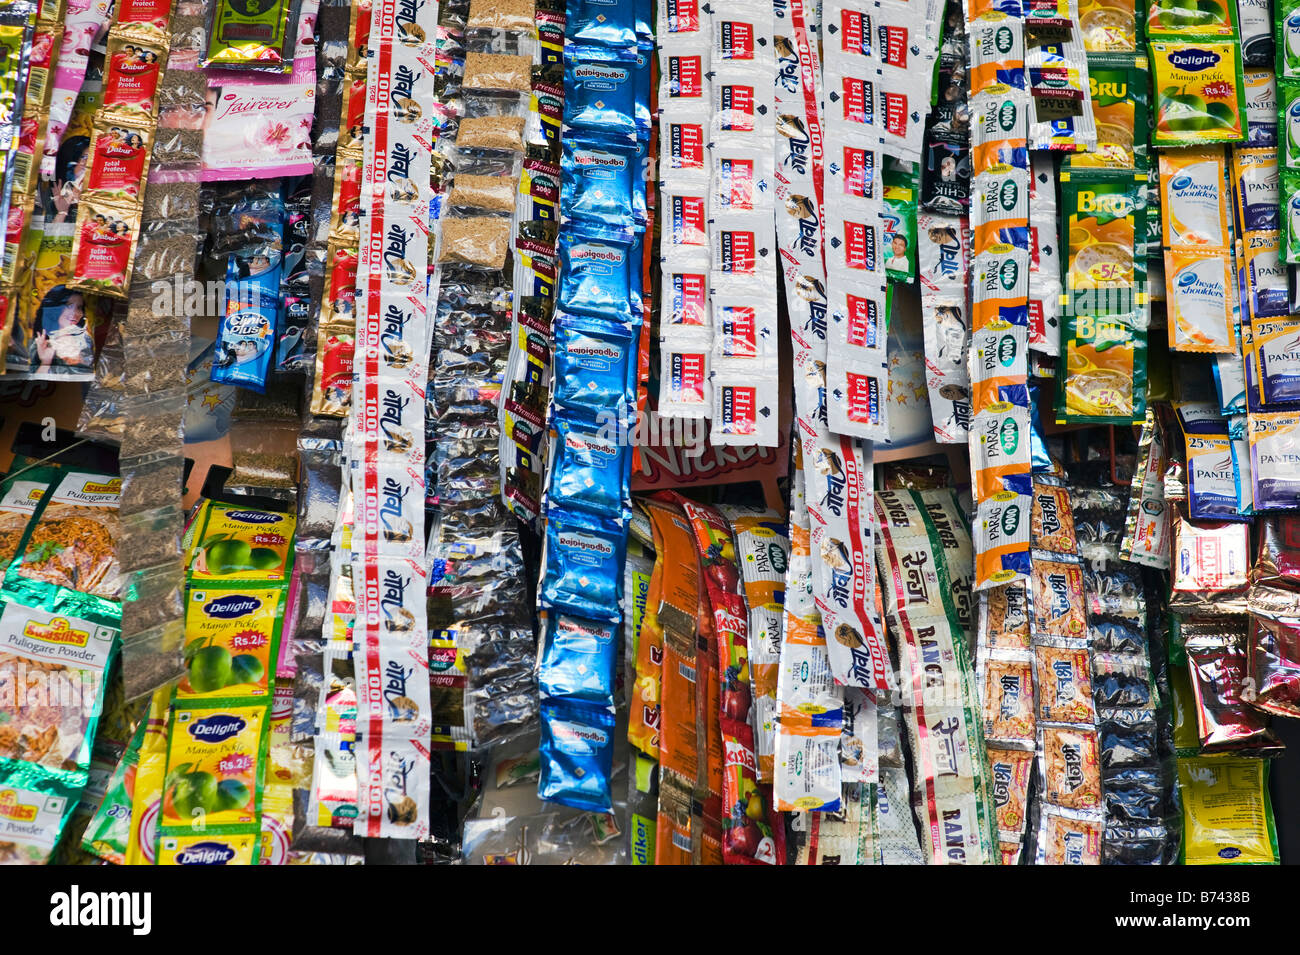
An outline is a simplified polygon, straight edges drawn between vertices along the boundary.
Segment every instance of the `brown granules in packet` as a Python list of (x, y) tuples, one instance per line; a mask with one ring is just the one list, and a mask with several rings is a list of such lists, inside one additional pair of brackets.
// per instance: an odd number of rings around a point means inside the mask
[(511, 228), (509, 219), (498, 217), (472, 217), (468, 218), (448, 218), (443, 220), (439, 262), (464, 264), (496, 270), (504, 268), (510, 239)]
[(137, 458), (123, 458), (119, 464), (123, 473), (122, 491), (119, 507), (121, 513), (133, 515), (149, 511), (164, 505), (173, 504), (179, 499), (182, 489), (184, 461), (179, 455), (155, 453)]
[(253, 451), (242, 451), (232, 454), (233, 472), (227, 482), (227, 486), (273, 489), (296, 490), (297, 459), (295, 455), (285, 452)]
[(1095, 718), (1088, 646), (1054, 645), (1043, 644), (1035, 647), (1039, 697), (1039, 717), (1044, 721), (1091, 724)]
[(131, 396), (123, 402), (126, 422), (122, 437), (121, 454), (127, 456), (147, 453), (163, 448), (180, 447), (183, 443), (183, 423), (185, 404), (183, 392), (179, 396), (166, 392), (161, 392), (148, 396)]
[[(130, 620), (132, 638), (122, 640), (120, 649), (125, 697), (135, 699), (177, 679), (184, 671), (184, 662), (181, 650), (185, 634), (183, 623), (169, 624), (160, 609), (162, 605), (152, 601), (128, 601), (123, 604), (123, 628), (125, 632)], [(151, 618), (155, 616), (161, 617), (160, 622), (153, 628), (142, 631), (134, 625), (142, 610)]]
[(464, 70), (463, 88), (467, 90), (509, 90), (521, 92), (531, 92), (532, 58), (524, 55), (496, 54), (471, 52), (466, 55)]
[(1012, 659), (990, 659), (986, 664), (984, 699), (984, 731), (986, 738), (1004, 741), (1018, 741), (1033, 742), (1035, 728), (1033, 671), (1032, 662)]
[(170, 560), (180, 560), (182, 556), (181, 535), (182, 520), (177, 508), (161, 508), (156, 511), (145, 512), (122, 518), (119, 545), (125, 562), (128, 558), (132, 567), (151, 567)]
[(1024, 583), (1018, 582), (987, 590), (983, 598), (983, 610), (987, 615), (987, 631), (989, 635), (989, 647), (994, 648), (1028, 649), (1031, 643), (1030, 620), (1027, 589)]
[(459, 174), (455, 178), (450, 196), (449, 205), (454, 208), (475, 208), (493, 212), (512, 212), (515, 204), (516, 178), (508, 176), (491, 176), (467, 174)]
[(156, 132), (152, 155), (152, 161), (159, 164), (178, 164), (201, 161), (204, 137), (203, 129), (167, 128), (160, 126)]
[(536, 16), (534, 0), (472, 0), (466, 26), (467, 30), (491, 30), (524, 31), (533, 29)]
[(1046, 865), (1099, 865), (1102, 836), (1102, 825), (1097, 821), (1065, 815), (1059, 812), (1049, 811), (1045, 813), (1043, 829), (1045, 835), (1043, 851)]
[(525, 117), (505, 116), (463, 117), (459, 123), (455, 147), (459, 149), (493, 149), (524, 152), (523, 134), (525, 123)]
[(184, 182), (174, 183), (156, 182), (150, 184), (144, 194), (143, 215), (144, 221), (173, 220), (183, 218), (199, 218), (199, 198), (197, 184)]

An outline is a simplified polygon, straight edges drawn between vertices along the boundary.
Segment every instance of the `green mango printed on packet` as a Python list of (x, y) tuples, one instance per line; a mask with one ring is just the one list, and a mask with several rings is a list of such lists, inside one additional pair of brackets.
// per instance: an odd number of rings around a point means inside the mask
[(1168, 37), (1195, 38), (1234, 38), (1238, 37), (1237, 16), (1235, 0), (1151, 0), (1148, 11), (1147, 24), (1147, 36), (1152, 39), (1162, 39)]
[(1160, 147), (1242, 142), (1246, 138), (1245, 87), (1240, 47), (1235, 39), (1179, 38), (1150, 42), (1153, 81), (1156, 92), (1153, 144)]
[(173, 703), (168, 730), (166, 771), (159, 834), (182, 836), (202, 832), (224, 834), (259, 833), (263, 780), (269, 741), (269, 707), (265, 704), (248, 704), (234, 701), (227, 706), (220, 701), (205, 701), (200, 707)]

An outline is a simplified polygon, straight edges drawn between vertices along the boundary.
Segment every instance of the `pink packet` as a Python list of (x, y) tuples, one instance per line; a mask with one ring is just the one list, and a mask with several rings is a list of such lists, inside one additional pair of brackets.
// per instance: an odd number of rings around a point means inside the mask
[(314, 30), (320, 0), (303, 0), (293, 73), (288, 76), (275, 76), (210, 69), (204, 71), (208, 79), (207, 114), (204, 122), (203, 181), (222, 181), (310, 174), (312, 169), (310, 137), (314, 113), (316, 80)]
[(57, 152), (62, 136), (66, 130), (75, 102), (84, 82), (90, 51), (96, 40), (107, 29), (110, 0), (68, 0), (62, 40), (51, 93), (48, 123), (41, 164), (41, 176), (53, 179)]

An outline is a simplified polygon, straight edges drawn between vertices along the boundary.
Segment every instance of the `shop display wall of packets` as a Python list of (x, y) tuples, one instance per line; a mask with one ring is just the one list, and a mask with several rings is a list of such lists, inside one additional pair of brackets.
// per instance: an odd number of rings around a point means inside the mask
[(309, 0), (77, 3), (0, 1), (0, 367), (16, 383), (0, 400), (11, 441), (0, 456), (0, 864), (216, 865), (491, 864), (770, 865), (1276, 865), (1291, 827), (1282, 726), (1300, 707), (1300, 2), (1215, 0)]

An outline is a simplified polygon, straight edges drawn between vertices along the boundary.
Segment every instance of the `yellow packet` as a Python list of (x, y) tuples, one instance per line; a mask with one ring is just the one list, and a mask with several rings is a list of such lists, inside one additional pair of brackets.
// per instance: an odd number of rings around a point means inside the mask
[(1138, 46), (1136, 0), (1079, 0), (1079, 25), (1086, 53), (1111, 52), (1137, 52)]
[(1241, 142), (1245, 135), (1244, 83), (1239, 45), (1236, 41), (1203, 42), (1171, 40), (1150, 43), (1156, 103), (1156, 120), (1152, 143), (1157, 147)]
[(124, 865), (154, 865), (158, 819), (161, 805), (166, 765), (167, 719), (172, 688), (167, 686), (155, 691), (151, 701), (137, 766), (132, 799), (131, 831), (126, 850)]
[(255, 832), (262, 794), (259, 784), (262, 775), (267, 709), (263, 704), (205, 709), (173, 708), (169, 730), (168, 757), (161, 822), (163, 835), (168, 835), (168, 829), (186, 831), (197, 829), (218, 831), (227, 826), (252, 826)]
[(1226, 184), (1226, 156), (1222, 147), (1161, 152), (1159, 158), (1163, 243), (1167, 248), (1192, 247), (1227, 248), (1229, 241), (1227, 188)]
[(186, 643), (184, 653), (186, 672), (178, 684), (176, 700), (183, 703), (201, 698), (266, 698), (270, 691), (270, 675), (273, 671), (280, 635), (282, 586), (270, 585), (215, 589), (197, 586), (190, 590), (186, 606)]
[(251, 834), (222, 835), (206, 833), (186, 836), (165, 836), (160, 840), (157, 865), (251, 865), (255, 863), (259, 844), (259, 836)]
[(1102, 57), (1089, 58), (1089, 99), (1097, 136), (1097, 147), (1093, 152), (1073, 154), (1069, 159), (1070, 168), (1094, 167), (1137, 168), (1137, 143), (1147, 137), (1145, 103), (1148, 64), (1145, 55), (1132, 58)]
[(1131, 420), (1143, 411), (1140, 399), (1145, 397), (1146, 377), (1145, 363), (1146, 335), (1138, 332), (1134, 315), (1115, 315), (1106, 316), (1077, 316), (1067, 319), (1063, 332), (1064, 361), (1058, 374), (1057, 422), (1112, 422), (1116, 419)]
[(286, 579), (291, 569), (291, 543), (296, 520), (294, 515), (206, 501), (191, 527), (199, 529), (188, 542), (187, 562), (193, 582), (223, 579), (276, 581)]
[(291, 786), (280, 783), (266, 785), (263, 801), (258, 862), (263, 865), (287, 865), (291, 845), (294, 816)]
[(1107, 176), (1100, 170), (1086, 175), (1067, 173), (1062, 174), (1062, 197), (1068, 228), (1066, 287), (1067, 291), (1102, 289), (1133, 289), (1135, 280), (1136, 216), (1139, 192), (1134, 176), (1118, 170)]
[(1169, 348), (1174, 351), (1217, 353), (1236, 353), (1233, 326), (1233, 302), (1232, 279), (1226, 250), (1196, 250), (1175, 248), (1165, 252), (1166, 294)]
[(1189, 865), (1258, 864), (1279, 864), (1279, 857), (1273, 812), (1267, 786), (1269, 759), (1224, 756), (1178, 759), (1177, 768), (1184, 822), (1183, 863)]

